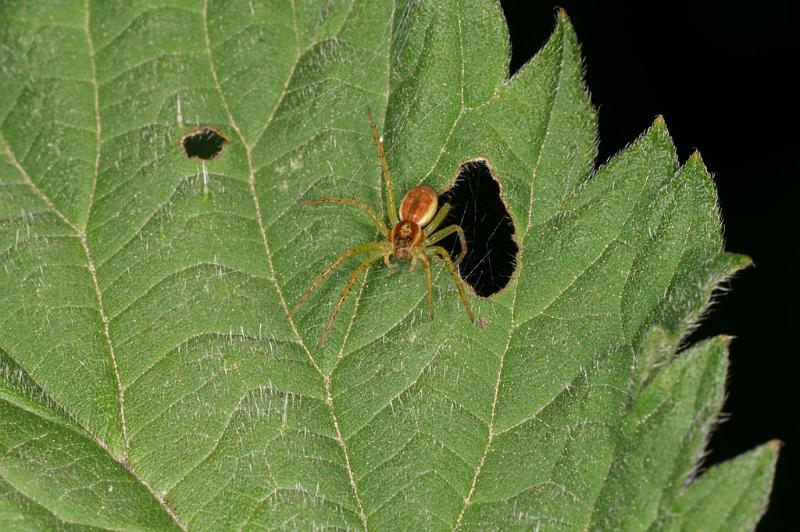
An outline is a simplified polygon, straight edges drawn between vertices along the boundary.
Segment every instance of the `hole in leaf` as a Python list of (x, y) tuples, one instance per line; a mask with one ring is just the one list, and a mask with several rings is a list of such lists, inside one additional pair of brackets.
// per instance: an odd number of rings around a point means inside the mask
[(198, 158), (204, 160), (208, 160), (216, 158), (221, 152), (228, 139), (214, 128), (208, 126), (204, 126), (182, 137), (180, 143), (183, 148), (187, 158)]
[[(440, 204), (450, 201), (452, 208), (443, 226), (459, 223), (464, 231), (468, 245), (468, 252), (459, 267), (462, 278), (482, 297), (487, 297), (500, 291), (508, 284), (516, 267), (516, 258), (519, 248), (515, 239), (515, 228), (501, 195), (500, 184), (493, 175), (486, 161), (478, 159), (464, 163), (461, 167), (455, 184), (440, 195)], [(443, 239), (442, 244), (451, 254), (451, 258), (455, 259), (460, 248), (456, 234)]]

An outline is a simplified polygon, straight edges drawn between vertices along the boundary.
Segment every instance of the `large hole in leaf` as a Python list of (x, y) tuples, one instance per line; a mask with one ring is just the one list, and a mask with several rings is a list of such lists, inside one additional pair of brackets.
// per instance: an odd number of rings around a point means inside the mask
[[(459, 224), (464, 231), (468, 245), (468, 252), (459, 267), (462, 278), (482, 297), (487, 297), (503, 289), (509, 282), (515, 269), (518, 246), (514, 238), (515, 228), (501, 195), (500, 185), (484, 160), (473, 160), (462, 165), (455, 184), (440, 195), (440, 204), (450, 201), (452, 208), (443, 227), (452, 224)], [(455, 259), (460, 248), (457, 237), (453, 235), (443, 240), (441, 245), (451, 252), (451, 257)]]
[(208, 126), (203, 126), (183, 137), (180, 142), (188, 159), (197, 158), (204, 160), (209, 160), (218, 157), (228, 139), (217, 130)]

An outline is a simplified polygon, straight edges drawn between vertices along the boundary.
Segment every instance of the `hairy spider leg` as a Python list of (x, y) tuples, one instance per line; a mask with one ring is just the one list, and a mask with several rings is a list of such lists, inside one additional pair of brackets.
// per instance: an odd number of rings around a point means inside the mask
[(458, 225), (453, 224), (438, 231), (427, 237), (425, 241), (425, 245), (428, 246), (432, 245), (453, 233), (457, 234), (460, 244), (461, 249), (458, 256), (454, 262), (454, 266), (458, 266), (466, 254), (467, 252), (467, 242), (462, 228)]
[(332, 328), (333, 324), (338, 313), (347, 297), (360, 276), (372, 263), (379, 259), (383, 252), (382, 250), (380, 253), (371, 253), (356, 269), (351, 276), (350, 280), (341, 293), (322, 334), (317, 344), (318, 348), (322, 346), (326, 337)]
[(295, 306), (289, 311), (288, 316), (291, 317), (308, 299), (314, 290), (319, 287), (330, 274), (346, 259), (351, 256), (362, 253), (381, 251), (381, 254), (385, 253), (386, 246), (389, 245), (388, 241), (376, 241), (360, 245), (354, 246), (343, 252), (322, 272), (314, 279), (309, 287)]
[(433, 319), (434, 317), (433, 304), (433, 287), (432, 274), (431, 270), (430, 261), (427, 255), (424, 252), (419, 254), (419, 258), (423, 265), (425, 270), (426, 277), (427, 295), (430, 318)]
[(392, 251), (390, 247), (385, 253), (383, 257), (383, 260), (385, 264), (388, 268), (392, 270), (396, 269), (399, 265), (395, 262), (391, 262)]
[(431, 221), (424, 227), (423, 232), (426, 237), (432, 233), (439, 227), (446, 217), (451, 207), (451, 203), (444, 203)]
[(381, 138), (376, 126), (371, 110), (368, 107), (368, 115), (372, 134), (376, 147), (382, 168), (384, 179), (386, 184), (387, 206), (389, 219), (392, 225), (396, 225), (399, 221), (398, 214), (395, 206), (395, 202), (392, 178)]
[(460, 298), (471, 322), (475, 322), (475, 317), (470, 307), (463, 284), (453, 263), (450, 258), (449, 253), (442, 246), (431, 246), (431, 249), (438, 254), (440, 259), (445, 263), (458, 290)]
[(408, 269), (408, 272), (412, 272), (415, 270), (419, 254), (415, 253), (416, 254), (413, 254), (411, 258), (411, 262)]
[(380, 217), (364, 202), (360, 200), (349, 198), (328, 197), (309, 200), (305, 199), (300, 201), (302, 204), (315, 206), (328, 203), (339, 204), (346, 204), (356, 206), (362, 209), (372, 220), (378, 229), (384, 237), (388, 236), (388, 228)]

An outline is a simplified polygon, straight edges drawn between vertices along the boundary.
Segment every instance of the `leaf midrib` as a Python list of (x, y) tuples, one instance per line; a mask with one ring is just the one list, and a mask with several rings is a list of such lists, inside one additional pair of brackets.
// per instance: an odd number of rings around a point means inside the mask
[[(0, 134), (0, 143), (5, 144), (7, 157), (37, 198), (71, 230), (74, 234), (69, 237), (78, 239), (87, 261), (87, 269), (92, 277), (97, 296), (102, 297), (99, 291), (96, 275), (92, 271), (94, 267), (85, 234), (59, 210), (48, 196), (42, 191), (17, 159), (11, 147), (5, 139), (4, 135)], [(121, 466), (140, 484), (144, 487), (181, 530), (186, 530), (185, 525), (181, 523), (177, 516), (144, 478), (139, 475), (135, 469), (127, 460), (127, 452), (121, 458), (117, 457), (107, 443), (100, 438), (84, 423), (76, 418), (74, 422), (79, 426), (83, 434), (98, 445), (115, 462)], [(122, 390), (114, 356), (112, 351), (111, 353), (119, 394), (122, 394)], [(46, 392), (47, 388), (37, 381), (31, 374), (27, 377), (42, 390)], [(70, 412), (57, 401), (55, 397), (48, 393), (48, 395), (55, 404), (65, 412)], [(102, 317), (106, 312), (101, 308), (103, 299), (99, 299), (97, 311)], [(105, 336), (108, 348), (113, 345), (106, 329)], [(124, 403), (120, 400), (118, 404), (121, 412)], [(124, 439), (123, 444), (127, 450), (127, 443)], [(37, 413), (38, 418), (46, 419)]]
[[(453, 530), (459, 529), (464, 515), (471, 502), (481, 472), (492, 445), (495, 434), (494, 425), (505, 358), (514, 333), (517, 328), (515, 321), (516, 302), (518, 294), (519, 283), (515, 282), (513, 288), (513, 295), (510, 307), (510, 318), (509, 329), (505, 345), (499, 359), (498, 369), (491, 408), (491, 413), (487, 428), (487, 442), (481, 457), (475, 469), (470, 487), (460, 511), (453, 526)], [(532, 170), (530, 190), (528, 217), (525, 230), (521, 242), (523, 249), (531, 227), (534, 188), (536, 175), (542, 157), (549, 132), (551, 128), (556, 101), (561, 89), (564, 70), (565, 55), (563, 36), (562, 32), (560, 46), (560, 62), (558, 78), (555, 89), (549, 105), (547, 123), (544, 134), (540, 143), (536, 163)]]
[[(325, 402), (335, 429), (336, 439), (342, 451), (350, 485), (356, 505), (356, 510), (365, 530), (369, 529), (365, 511), (351, 465), (347, 443), (343, 438), (334, 408), (330, 377), (324, 373), (301, 336), (293, 319), (289, 314), (289, 308), (276, 276), (259, 199), (256, 189), (256, 174), (253, 161), (252, 151), (253, 147), (247, 142), (238, 125), (228, 104), (219, 81), (213, 57), (213, 49), (211, 45), (208, 27), (208, 0), (204, 0), (203, 13), (203, 29), (206, 49), (213, 82), (229, 120), (229, 124), (241, 141), (245, 151), (248, 168), (248, 182), (256, 213), (256, 218), (270, 275), (270, 280), (274, 287), (288, 322), (300, 346), (306, 354), (309, 361), (321, 378), (325, 392)], [(283, 99), (290, 82), (298, 61), (295, 62), (272, 114), (273, 118)], [(271, 123), (270, 118), (261, 131), (261, 135), (266, 131)], [(291, 1), (294, 15), (294, 0)]]
[[(86, 224), (82, 229), (69, 219), (39, 187), (17, 158), (11, 146), (0, 131), (0, 143), (5, 144), (7, 157), (37, 198), (71, 230), (80, 243), (97, 301), (97, 311), (103, 324), (103, 334), (112, 364), (117, 392), (117, 399), (119, 411), (123, 452), (122, 457), (117, 457), (110, 447), (82, 422), (74, 419), (84, 434), (102, 448), (112, 460), (120, 465), (140, 484), (145, 488), (178, 527), (186, 529), (172, 510), (143, 477), (139, 475), (128, 459), (129, 443), (125, 419), (124, 398), (124, 389), (121, 382), (115, 351), (109, 328), (110, 321), (105, 310), (102, 291), (97, 276), (97, 272), (87, 237), (87, 229), (94, 198), (99, 170), (101, 147), (101, 120), (99, 110), (99, 89), (96, 72), (95, 52), (90, 30), (91, 14), (89, 0), (85, 0), (84, 9), (84, 21), (83, 30), (86, 40), (91, 69), (91, 77), (89, 82), (92, 87), (95, 119), (95, 158), (90, 193), (86, 208)], [(30, 375), (28, 376), (41, 390), (47, 390)], [(52, 395), (48, 394), (56, 405), (68, 412)]]

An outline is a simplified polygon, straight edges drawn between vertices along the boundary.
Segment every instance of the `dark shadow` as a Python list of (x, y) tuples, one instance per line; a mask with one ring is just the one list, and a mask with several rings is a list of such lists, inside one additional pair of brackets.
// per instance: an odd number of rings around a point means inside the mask
[(225, 136), (215, 129), (208, 126), (203, 126), (183, 137), (180, 142), (187, 158), (196, 158), (204, 160), (208, 160), (213, 159), (219, 156), (228, 140)]
[[(452, 203), (452, 208), (443, 227), (450, 224), (459, 224), (464, 229), (468, 246), (468, 252), (459, 268), (462, 277), (480, 297), (488, 297), (503, 289), (509, 282), (516, 267), (516, 256), (519, 249), (514, 237), (515, 229), (502, 198), (499, 184), (485, 160), (473, 160), (462, 165), (455, 185), (440, 195), (440, 204), (447, 202)], [(454, 260), (460, 250), (457, 237), (453, 235), (443, 240), (442, 244), (450, 253)]]

